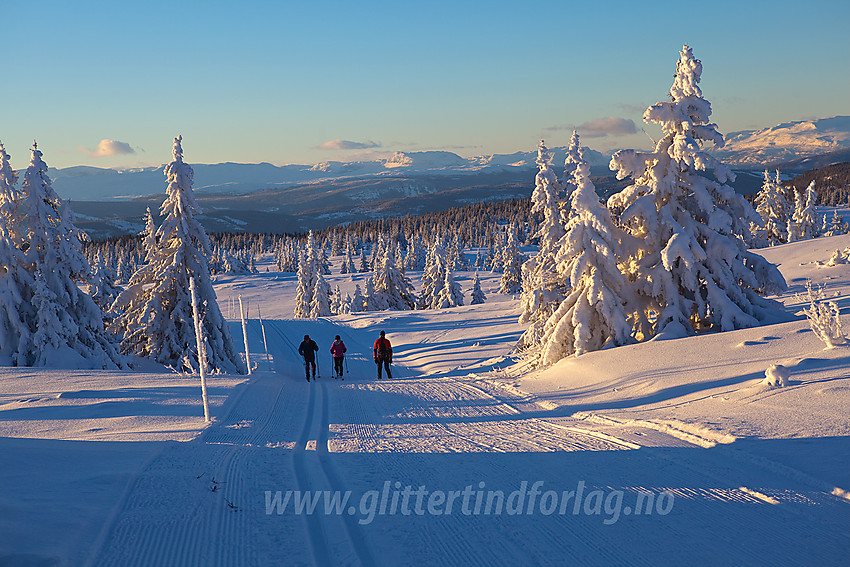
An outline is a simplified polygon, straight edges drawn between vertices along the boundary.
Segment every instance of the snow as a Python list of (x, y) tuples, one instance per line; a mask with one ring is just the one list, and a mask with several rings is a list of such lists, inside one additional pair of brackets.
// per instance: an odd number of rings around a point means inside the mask
[(785, 387), (789, 385), (790, 372), (786, 366), (774, 364), (769, 367), (765, 372), (765, 378), (761, 383), (765, 385), (777, 387)]
[[(0, 564), (80, 565), (259, 565), (728, 564), (779, 565), (844, 563), (850, 543), (850, 445), (850, 351), (845, 345), (825, 350), (800, 311), (808, 278), (845, 312), (850, 305), (850, 264), (826, 265), (834, 250), (850, 247), (850, 235), (800, 241), (757, 251), (779, 266), (791, 289), (780, 297), (790, 315), (785, 323), (600, 350), (537, 371), (509, 353), (524, 329), (518, 324), (519, 300), (498, 292), (500, 273), (478, 272), (486, 303), (438, 310), (368, 312), (315, 319), (293, 319), (297, 276), (265, 271), (272, 258), (262, 260), (259, 274), (217, 275), (213, 286), (236, 343), (242, 337), (235, 301), (241, 296), (248, 312), (248, 336), (255, 372), (249, 377), (218, 374), (207, 377), (213, 423), (205, 428), (198, 377), (165, 372), (154, 364), (134, 372), (0, 368), (0, 487)], [(295, 513), (289, 490), (351, 490), (354, 514)], [(436, 499), (418, 513), (413, 495), (408, 506), (377, 508), (382, 493), (401, 495), (407, 487), (455, 499), (452, 513)], [(370, 349), (381, 329), (394, 345), (393, 380), (376, 380)], [(305, 333), (318, 340), (320, 379), (307, 385), (295, 348)], [(339, 275), (342, 256), (334, 258), (327, 284), (351, 295), (372, 273)], [(331, 379), (330, 344), (338, 333), (348, 348), (345, 381)], [(474, 494), (501, 491), (506, 505), (501, 513), (474, 513)], [(766, 369), (781, 364), (788, 372), (787, 387), (762, 385)], [(655, 497), (649, 514), (635, 515), (637, 498)], [(471, 289), (475, 271), (453, 272), (463, 289)], [(572, 490), (563, 514), (546, 507)], [(515, 495), (532, 513), (515, 514)], [(418, 286), (422, 271), (408, 270), (406, 275)], [(465, 514), (462, 491), (473, 495)], [(262, 341), (263, 329), (268, 339), (268, 359)]]

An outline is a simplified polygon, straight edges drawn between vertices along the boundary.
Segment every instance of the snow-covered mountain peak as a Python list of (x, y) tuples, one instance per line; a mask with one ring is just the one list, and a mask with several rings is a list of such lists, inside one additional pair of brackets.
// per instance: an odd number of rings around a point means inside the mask
[(396, 152), (382, 163), (386, 169), (391, 169), (406, 168), (420, 170), (437, 170), (453, 168), (465, 168), (469, 166), (469, 161), (454, 153), (446, 151), (425, 151), (421, 152)]
[(832, 152), (850, 147), (850, 116), (835, 116), (827, 118), (784, 123), (764, 129), (729, 133), (726, 137), (726, 146), (713, 152), (727, 163), (740, 166), (760, 166), (766, 163), (792, 160)]

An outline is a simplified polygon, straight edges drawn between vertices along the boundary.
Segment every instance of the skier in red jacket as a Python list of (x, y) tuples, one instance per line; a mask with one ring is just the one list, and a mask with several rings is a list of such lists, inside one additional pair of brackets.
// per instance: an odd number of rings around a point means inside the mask
[(373, 351), (375, 362), (377, 366), (378, 379), (382, 379), (382, 363), (384, 366), (388, 379), (392, 379), (390, 367), (392, 360), (392, 348), (389, 340), (385, 338), (385, 332), (381, 330), (380, 337), (376, 340)]

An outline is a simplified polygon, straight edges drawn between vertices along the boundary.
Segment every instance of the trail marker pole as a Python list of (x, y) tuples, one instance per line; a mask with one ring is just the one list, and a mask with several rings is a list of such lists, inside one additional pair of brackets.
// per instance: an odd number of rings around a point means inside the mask
[(240, 294), (239, 299), (240, 312), (242, 329), (244, 342), (245, 354), (247, 370), (248, 375), (252, 375), (251, 367), (249, 350), (246, 326), (245, 310), (244, 312), (243, 307), (242, 298)]
[(190, 288), (193, 310), (193, 315), (196, 339), (201, 387), (205, 423), (210, 423), (210, 414), (206, 383), (206, 358), (205, 341), (203, 335), (203, 326), (201, 323), (198, 307), (195, 282), (194, 278), (190, 278)]
[(257, 305), (258, 313), (258, 317), (260, 322), (262, 333), (264, 345), (267, 364), (270, 368), (270, 358), (268, 348), (265, 331), (260, 309), (259, 304)]

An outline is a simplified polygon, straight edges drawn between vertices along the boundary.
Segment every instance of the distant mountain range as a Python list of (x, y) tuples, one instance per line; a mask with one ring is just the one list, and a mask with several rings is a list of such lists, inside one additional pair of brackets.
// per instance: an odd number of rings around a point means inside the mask
[[(196, 195), (205, 213), (199, 217), (209, 231), (294, 232), (366, 219), (429, 212), (477, 201), (528, 197), (533, 189), (536, 151), (468, 158), (447, 151), (398, 152), (383, 160), (356, 162), (325, 162), (313, 165), (235, 164), (193, 164)], [(839, 116), (817, 120), (786, 123), (757, 131), (737, 132), (727, 135), (727, 146), (712, 152), (740, 173), (734, 187), (744, 195), (757, 191), (761, 181), (760, 170), (779, 168), (785, 175), (795, 175), (812, 168), (850, 159), (850, 117)], [(96, 238), (141, 231), (141, 217), (148, 206), (156, 213), (163, 198), (165, 180), (163, 167), (121, 170), (86, 167), (74, 167), (49, 171), (59, 195), (72, 200), (79, 226)], [(629, 182), (616, 179), (607, 167), (611, 157), (591, 149), (585, 149), (599, 192), (609, 194)], [(556, 171), (562, 168), (567, 148), (550, 148)]]
[[(197, 193), (220, 193), (239, 194), (311, 184), (325, 184), (337, 180), (361, 178), (403, 178), (419, 176), (448, 177), (512, 174), (536, 168), (535, 161), (537, 155), (536, 151), (468, 158), (446, 151), (398, 152), (383, 160), (355, 162), (324, 162), (313, 165), (295, 165), (275, 166), (269, 163), (249, 164), (230, 163), (212, 164), (191, 164), (195, 173), (194, 186)], [(75, 201), (114, 199), (126, 200), (162, 192), (165, 188), (164, 166), (121, 170), (79, 166), (49, 171), (54, 187), (61, 197)], [(594, 150), (586, 149), (586, 157), (591, 165), (606, 166), (611, 157)], [(566, 148), (550, 148), (556, 165), (565, 163)]]
[(763, 167), (792, 162), (821, 155), (850, 149), (850, 116), (835, 116), (835, 117), (806, 121), (790, 122), (759, 130), (736, 132), (726, 134), (726, 146), (712, 152), (726, 163), (737, 167), (758, 169)]

